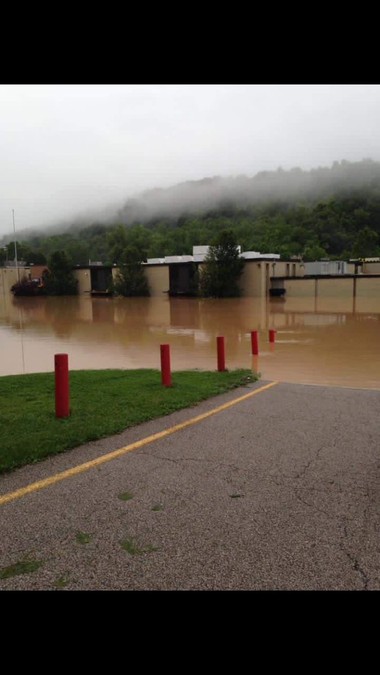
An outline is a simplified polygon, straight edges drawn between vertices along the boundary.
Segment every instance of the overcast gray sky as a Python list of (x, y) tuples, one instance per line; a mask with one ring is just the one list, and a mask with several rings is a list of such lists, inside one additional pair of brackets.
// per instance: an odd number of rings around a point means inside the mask
[(0, 235), (13, 232), (12, 212), (14, 208), (16, 230), (53, 224), (91, 209), (114, 204), (118, 206), (141, 190), (157, 187), (167, 187), (186, 180), (197, 180), (208, 176), (253, 175), (262, 170), (289, 169), (296, 166), (306, 169), (329, 166), (336, 160), (359, 161), (365, 157), (380, 161), (380, 85), (78, 85), (0, 85)]

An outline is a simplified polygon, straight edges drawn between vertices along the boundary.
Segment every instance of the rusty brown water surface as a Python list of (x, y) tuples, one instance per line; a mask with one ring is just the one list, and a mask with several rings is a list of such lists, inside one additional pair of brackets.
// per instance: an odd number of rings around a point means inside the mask
[[(216, 336), (225, 335), (227, 368), (254, 368), (260, 372), (262, 379), (304, 383), (380, 388), (380, 303), (378, 297), (328, 297), (322, 298), (298, 297), (282, 299), (244, 298), (219, 300), (178, 298), (92, 298), (88, 297), (18, 298), (5, 294), (0, 299), (0, 375), (54, 371), (54, 353), (68, 353), (70, 369), (143, 368), (160, 368), (160, 344), (170, 343), (172, 369), (216, 369)], [(251, 357), (250, 330), (259, 330), (259, 357)], [(277, 330), (275, 346), (269, 344), (268, 331), (271, 327)]]

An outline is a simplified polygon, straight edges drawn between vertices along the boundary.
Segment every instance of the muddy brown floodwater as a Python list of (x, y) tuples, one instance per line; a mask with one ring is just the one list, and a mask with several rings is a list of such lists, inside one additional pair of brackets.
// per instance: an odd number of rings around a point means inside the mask
[[(299, 297), (282, 299), (244, 298), (222, 300), (178, 298), (102, 298), (80, 297), (14, 298), (10, 293), (0, 297), (0, 375), (53, 371), (55, 353), (68, 353), (70, 369), (143, 368), (160, 368), (160, 344), (170, 343), (172, 369), (216, 369), (216, 336), (225, 336), (227, 368), (253, 368), (261, 373), (262, 379), (302, 383), (380, 388), (380, 303), (378, 298), (359, 298), (335, 297), (317, 298)], [(251, 330), (259, 330), (259, 357), (251, 356)], [(268, 339), (269, 328), (277, 331), (275, 344), (271, 346)]]

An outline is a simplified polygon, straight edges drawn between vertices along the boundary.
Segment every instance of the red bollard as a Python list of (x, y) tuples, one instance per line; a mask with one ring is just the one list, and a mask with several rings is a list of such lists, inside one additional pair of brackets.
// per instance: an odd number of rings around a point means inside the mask
[(172, 386), (171, 371), (170, 362), (170, 344), (160, 344), (161, 366), (161, 380), (163, 385), (167, 387)]
[(224, 338), (223, 336), (219, 336), (216, 338), (217, 342), (217, 371), (222, 372), (226, 371), (225, 362), (225, 347)]
[(273, 329), (270, 329), (269, 332), (269, 341), (270, 343), (274, 343), (275, 341), (275, 336), (277, 331)]
[(253, 355), (257, 355), (259, 354), (258, 337), (258, 331), (251, 331), (251, 343), (252, 353)]
[(68, 359), (68, 354), (56, 354), (54, 358), (55, 360), (55, 412), (57, 418), (64, 418), (70, 416), (69, 399), (69, 382)]

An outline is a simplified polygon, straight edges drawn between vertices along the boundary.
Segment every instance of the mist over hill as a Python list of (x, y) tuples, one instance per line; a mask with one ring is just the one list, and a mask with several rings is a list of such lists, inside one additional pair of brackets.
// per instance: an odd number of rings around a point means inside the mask
[[(165, 219), (177, 219), (183, 216), (193, 215), (202, 216), (208, 212), (229, 209), (234, 211), (243, 210), (256, 205), (269, 205), (273, 207), (281, 201), (282, 206), (316, 202), (328, 199), (333, 196), (343, 198), (363, 190), (380, 195), (380, 162), (364, 158), (361, 162), (335, 161), (331, 167), (320, 167), (306, 171), (298, 167), (286, 171), (280, 168), (274, 171), (262, 171), (251, 177), (243, 175), (225, 177), (217, 176), (179, 183), (168, 188), (152, 188), (127, 199), (124, 204), (108, 204), (102, 209), (91, 208), (70, 219), (58, 220), (47, 227), (17, 230), (17, 238), (25, 240), (42, 233), (48, 235), (77, 231), (94, 224), (109, 226), (120, 224), (128, 226), (138, 223), (145, 224)], [(12, 240), (15, 236), (11, 232), (2, 239), (3, 244)]]
[(216, 210), (227, 205), (235, 209), (242, 209), (266, 202), (285, 202), (290, 205), (298, 202), (326, 200), (333, 195), (342, 197), (349, 195), (353, 191), (380, 188), (380, 163), (369, 159), (365, 159), (360, 162), (352, 163), (345, 160), (334, 162), (331, 168), (325, 167), (305, 171), (298, 167), (285, 171), (280, 168), (275, 171), (263, 171), (252, 177), (241, 175), (234, 177), (225, 177), (217, 176), (181, 183), (169, 188), (148, 190), (133, 199), (129, 199), (116, 215), (117, 222), (126, 225), (138, 222), (145, 223), (150, 220), (164, 218), (177, 218), (188, 213), (201, 215), (210, 210)]
[[(166, 188), (148, 190), (116, 206), (110, 205), (101, 211), (92, 209), (66, 222), (58, 222), (50, 228), (16, 231), (18, 258), (37, 264), (44, 264), (54, 252), (64, 250), (74, 265), (85, 265), (91, 260), (116, 263), (132, 249), (140, 260), (175, 255), (192, 254), (193, 246), (210, 244), (222, 230), (233, 230), (241, 249), (280, 254), (284, 258), (295, 256), (308, 260), (323, 258), (338, 259), (366, 256), (380, 256), (380, 162), (367, 159), (354, 163), (344, 161), (334, 162), (332, 166), (305, 171), (299, 168), (261, 172), (252, 177), (241, 175), (234, 177), (215, 176), (182, 183)], [(15, 258), (14, 233), (0, 240), (0, 266)]]

